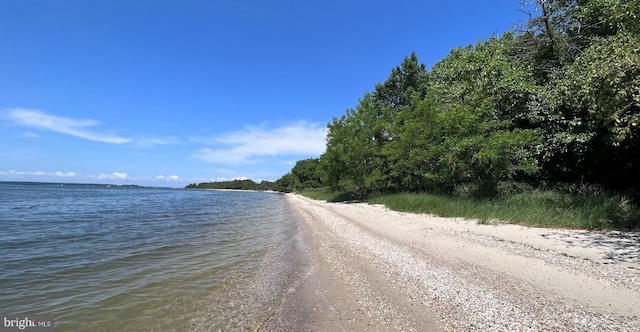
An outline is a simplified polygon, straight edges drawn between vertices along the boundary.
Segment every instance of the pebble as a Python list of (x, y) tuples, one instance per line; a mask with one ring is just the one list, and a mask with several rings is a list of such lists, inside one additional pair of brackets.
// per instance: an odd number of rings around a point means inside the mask
[[(349, 255), (351, 260), (365, 260), (369, 263), (408, 298), (411, 305), (420, 306), (434, 313), (442, 329), (446, 331), (640, 331), (640, 319), (633, 317), (605, 315), (570, 301), (552, 296), (534, 287), (523, 285), (521, 281), (495, 271), (461, 262), (438, 260), (437, 254), (426, 255), (407, 245), (403, 245), (367, 231), (352, 222), (347, 218), (331, 211), (324, 206), (313, 204), (293, 204), (298, 213), (314, 216), (309, 224), (314, 233), (331, 233), (333, 247), (321, 246), (320, 254), (325, 261), (333, 262), (333, 271), (358, 289), (361, 296), (358, 300), (361, 312), (350, 313), (348, 319), (362, 317), (387, 326), (392, 330), (419, 331), (421, 326), (412, 325), (400, 309), (386, 303), (384, 298), (376, 297), (375, 287), (367, 283), (347, 265), (345, 257)], [(594, 262), (549, 251), (535, 249), (530, 246), (465, 232), (456, 235), (461, 243), (472, 243), (541, 261), (551, 266), (583, 274), (640, 295), (640, 283), (636, 272), (627, 273), (614, 266)], [(337, 249), (334, 243), (341, 243)]]

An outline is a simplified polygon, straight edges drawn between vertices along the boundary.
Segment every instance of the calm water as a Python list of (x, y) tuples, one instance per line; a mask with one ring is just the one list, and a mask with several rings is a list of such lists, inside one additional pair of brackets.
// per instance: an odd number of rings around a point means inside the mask
[(284, 290), (292, 282), (294, 267), (290, 258), (296, 247), (297, 222), (283, 196), (272, 193), (105, 187), (100, 186), (0, 183), (0, 256), (2, 260), (0, 271), (0, 313), (9, 314), (32, 313), (50, 313), (56, 317), (56, 331), (187, 331), (254, 330), (279, 304)]

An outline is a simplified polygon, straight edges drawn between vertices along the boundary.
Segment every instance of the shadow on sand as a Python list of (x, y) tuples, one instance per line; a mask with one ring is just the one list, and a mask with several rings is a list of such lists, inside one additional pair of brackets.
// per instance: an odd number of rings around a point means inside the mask
[(555, 239), (563, 242), (569, 247), (595, 248), (603, 251), (603, 260), (619, 263), (631, 263), (640, 264), (640, 232), (602, 231), (581, 231), (572, 233), (560, 232), (550, 232), (541, 236), (550, 239)]

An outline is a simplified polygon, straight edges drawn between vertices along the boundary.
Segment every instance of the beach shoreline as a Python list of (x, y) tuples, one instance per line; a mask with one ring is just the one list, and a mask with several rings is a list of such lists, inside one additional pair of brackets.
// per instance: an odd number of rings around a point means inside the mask
[(516, 225), (479, 225), (474, 221), (395, 212), (381, 206), (314, 201), (299, 195), (286, 194), (288, 201), (299, 219), (298, 279), (285, 293), (282, 304), (261, 327), (259, 331), (294, 330), (322, 331), (331, 330), (393, 331), (526, 330), (592, 330), (609, 331), (640, 330), (640, 240), (638, 233), (596, 232), (525, 227)]

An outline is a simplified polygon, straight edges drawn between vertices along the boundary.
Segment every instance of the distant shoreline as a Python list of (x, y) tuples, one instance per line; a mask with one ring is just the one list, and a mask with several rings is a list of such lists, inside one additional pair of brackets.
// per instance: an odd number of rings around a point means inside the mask
[(193, 190), (191, 189), (202, 190), (206, 190), (221, 191), (240, 192), (263, 192), (274, 193), (278, 193), (277, 191), (269, 190), (264, 190), (244, 189), (222, 189), (204, 188), (188, 188), (186, 189)]
[(0, 181), (0, 184), (8, 184), (31, 185), (45, 185), (68, 186), (87, 186), (110, 187), (135, 188), (169, 188), (174, 189), (171, 187), (166, 187), (148, 186), (132, 184), (123, 184), (101, 183), (86, 183), (64, 182), (51, 182), (29, 181)]

